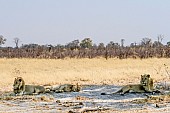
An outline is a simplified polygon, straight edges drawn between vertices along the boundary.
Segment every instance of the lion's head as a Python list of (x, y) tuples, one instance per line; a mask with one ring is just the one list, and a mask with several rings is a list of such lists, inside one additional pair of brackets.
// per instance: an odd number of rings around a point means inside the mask
[(75, 92), (79, 92), (81, 89), (81, 84), (80, 86), (77, 82), (76, 85), (73, 85), (72, 90)]
[(140, 83), (144, 86), (146, 86), (150, 84), (151, 80), (150, 75), (148, 74), (143, 74), (145, 75), (141, 75), (141, 79)]
[(13, 89), (15, 94), (18, 93), (19, 93), (25, 90), (25, 83), (22, 77), (19, 77), (15, 78), (13, 86)]

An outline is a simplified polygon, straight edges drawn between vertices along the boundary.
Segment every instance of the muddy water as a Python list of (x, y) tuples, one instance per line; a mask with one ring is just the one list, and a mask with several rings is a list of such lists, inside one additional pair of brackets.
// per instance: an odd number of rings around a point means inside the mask
[(162, 112), (162, 111), (166, 112), (170, 111), (170, 104), (166, 103), (167, 104), (160, 107), (158, 109), (155, 104), (136, 104), (131, 102), (131, 100), (133, 100), (137, 98), (146, 98), (145, 94), (130, 93), (123, 96), (118, 94), (114, 95), (101, 95), (102, 92), (113, 92), (117, 91), (120, 87), (114, 86), (108, 86), (110, 85), (102, 86), (92, 85), (90, 86), (85, 86), (80, 92), (62, 93), (58, 93), (46, 94), (34, 96), (29, 97), (29, 96), (25, 97), (21, 97), (10, 100), (1, 100), (0, 103), (0, 112), (28, 112), (32, 113), (33, 112), (37, 113), (38, 112), (42, 112), (46, 113), (47, 112), (52, 112), (57, 113), (55, 112), (62, 113), (60, 112), (66, 113), (70, 111), (70, 110), (76, 112), (81, 112), (82, 107), (83, 108), (102, 108), (107, 109), (111, 112), (115, 111), (116, 112), (133, 112), (146, 110), (152, 112)]

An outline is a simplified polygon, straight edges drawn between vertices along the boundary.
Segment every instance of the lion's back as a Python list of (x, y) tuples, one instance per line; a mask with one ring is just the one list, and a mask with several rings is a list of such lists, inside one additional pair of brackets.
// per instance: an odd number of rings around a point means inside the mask
[(25, 85), (25, 93), (44, 93), (45, 92), (45, 88), (43, 86), (33, 85)]

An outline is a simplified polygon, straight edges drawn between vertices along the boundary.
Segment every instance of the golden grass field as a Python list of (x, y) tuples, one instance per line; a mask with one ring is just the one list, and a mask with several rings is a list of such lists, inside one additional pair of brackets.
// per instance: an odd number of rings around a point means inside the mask
[(65, 60), (57, 59), (59, 60), (51, 59), (0, 59), (0, 72), (1, 70), (0, 77), (0, 90), (12, 90), (12, 88), (13, 82), (15, 77), (19, 76), (23, 77), (27, 85), (28, 84), (34, 84), (43, 85), (48, 84), (52, 85), (57, 84), (71, 83), (74, 84), (78, 83), (83, 85), (88, 84), (108, 84), (123, 85), (133, 83), (139, 83), (141, 73), (142, 74), (150, 74), (152, 78), (156, 81), (168, 81), (169, 79), (170, 69), (167, 67), (170, 67), (170, 59), (161, 58), (161, 59), (156, 58), (148, 59), (122, 59), (124, 60), (116, 59), (111, 59), (105, 60), (104, 58), (101, 58), (97, 59), (63, 59)]

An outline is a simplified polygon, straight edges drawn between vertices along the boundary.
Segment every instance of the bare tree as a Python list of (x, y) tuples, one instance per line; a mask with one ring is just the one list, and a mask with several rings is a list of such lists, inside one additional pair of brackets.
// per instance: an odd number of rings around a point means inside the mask
[(141, 41), (141, 45), (145, 47), (151, 46), (152, 42), (153, 41), (149, 38), (143, 38)]
[(16, 37), (15, 39), (14, 37), (14, 42), (17, 49), (19, 44), (20, 39)]
[(159, 47), (162, 43), (162, 41), (164, 37), (164, 35), (158, 35), (157, 40), (158, 38), (158, 45)]
[(1, 34), (0, 37), (0, 45), (5, 44), (6, 40)]

